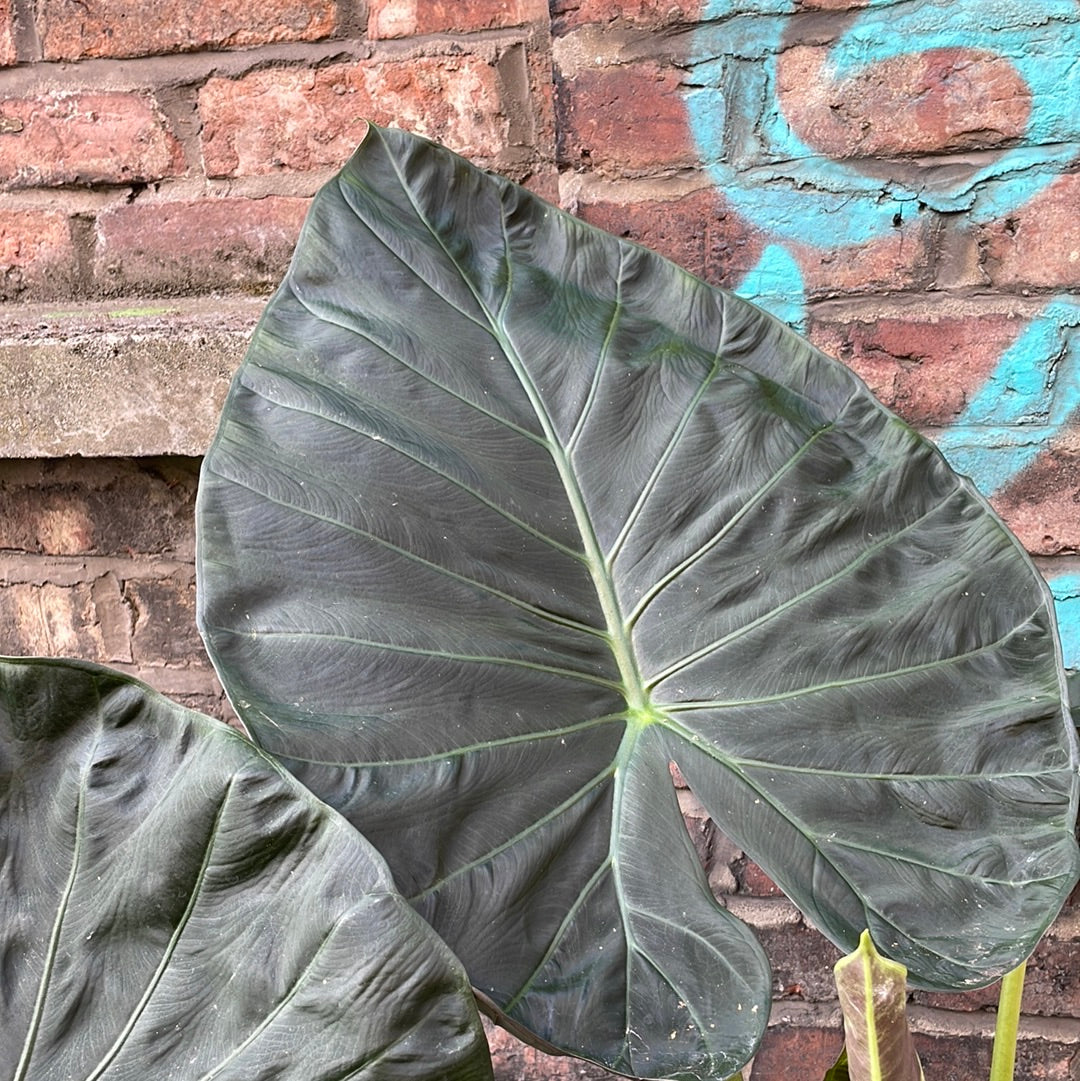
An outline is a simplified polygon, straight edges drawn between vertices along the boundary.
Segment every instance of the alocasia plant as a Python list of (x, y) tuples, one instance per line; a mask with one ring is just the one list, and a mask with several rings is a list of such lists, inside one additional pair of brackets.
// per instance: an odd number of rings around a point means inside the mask
[(464, 961), (474, 984), (509, 1021), (571, 1052), (641, 1076), (707, 1078), (729, 1075), (751, 1055), (768, 1018), (770, 971), (749, 930), (714, 902), (681, 822), (668, 765), (676, 764), (720, 827), (759, 861), (820, 929), (849, 951), (864, 931), (922, 987), (970, 987), (992, 980), (1025, 958), (1075, 882), (1077, 765), (1049, 596), (1022, 550), (977, 493), (925, 440), (879, 404), (856, 377), (770, 317), (639, 247), (602, 233), (422, 139), (373, 126), (352, 161), (316, 198), (288, 275), (266, 311), (231, 392), (203, 474), (198, 512), (201, 628), (225, 687), (257, 742), (357, 825), (385, 855), (398, 885)]
[(838, 961), (834, 969), (837, 991), (845, 1023), (845, 1048), (843, 1064), (852, 1081), (925, 1081), (906, 1019), (906, 972), (903, 966), (881, 956), (875, 948), (868, 933), (864, 931), (857, 950)]
[(218, 722), (175, 706), (140, 684), (96, 666), (76, 662), (0, 660), (0, 1077), (17, 1081), (146, 1081), (152, 1077), (196, 1081), (486, 1081), (492, 1077), (486, 1042), (466, 976), (452, 955), (395, 890), (382, 860), (355, 830), (236, 733)]

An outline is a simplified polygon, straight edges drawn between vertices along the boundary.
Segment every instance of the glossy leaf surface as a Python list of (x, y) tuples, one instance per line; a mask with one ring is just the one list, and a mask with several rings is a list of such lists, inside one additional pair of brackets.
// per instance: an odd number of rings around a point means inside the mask
[(652, 1076), (725, 1077), (749, 1056), (766, 1021), (771, 977), (748, 929), (714, 904), (681, 821), (668, 770), (673, 760), (722, 829), (756, 858), (824, 932), (850, 951), (864, 927), (925, 986), (963, 986), (992, 980), (1029, 950), (1074, 883), (1075, 734), (1066, 723), (1049, 596), (1013, 537), (929, 444), (880, 406), (853, 375), (751, 305), (702, 283), (656, 255), (600, 232), (420, 138), (373, 128), (346, 169), (315, 200), (288, 277), (269, 305), (233, 387), (204, 469), (199, 508), (200, 624), (223, 683), (256, 739), (363, 830), (386, 855), (399, 885), (464, 960), (474, 984), (519, 1023), (558, 1045), (623, 1071)]
[(236, 733), (211, 719), (174, 706), (139, 684), (95, 666), (53, 661), (2, 661), (0, 665), (0, 1076), (17, 1081), (135, 1081), (171, 1077), (192, 1081), (404, 1081), (408, 1079), (491, 1081), (487, 1047), (466, 976), (448, 950), (394, 890), (385, 863), (355, 830)]

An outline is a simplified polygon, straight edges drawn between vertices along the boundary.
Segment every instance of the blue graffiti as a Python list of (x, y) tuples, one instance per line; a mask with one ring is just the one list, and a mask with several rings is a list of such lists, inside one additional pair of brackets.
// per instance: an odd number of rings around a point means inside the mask
[(1063, 653), (1064, 666), (1071, 669), (1080, 669), (1080, 574), (1076, 573), (1057, 575), (1049, 579), (1049, 584), (1054, 600)]
[(748, 272), (735, 291), (741, 296), (763, 307), (782, 321), (799, 330), (804, 330), (806, 299), (802, 273), (796, 261), (785, 247), (773, 243), (765, 248), (756, 266)]
[[(935, 49), (970, 48), (1006, 57), (1027, 84), (1031, 106), (1023, 143), (989, 156), (982, 165), (931, 178), (923, 187), (868, 173), (814, 150), (793, 133), (779, 105), (777, 66), (796, 0), (705, 0), (701, 24), (694, 32), (685, 96), (691, 127), (703, 164), (731, 207), (772, 239), (736, 290), (801, 330), (805, 324), (806, 296), (802, 272), (786, 243), (829, 249), (862, 244), (890, 233), (912, 204), (943, 212), (963, 212), (972, 225), (1000, 219), (1042, 191), (1080, 156), (1080, 23), (1077, 0), (869, 0), (832, 45), (827, 58), (828, 77), (839, 82), (871, 64)], [(1080, 411), (1080, 299), (1065, 294), (1046, 303), (937, 442), (952, 464), (989, 497), (1000, 491), (1035, 460)], [(1080, 669), (1080, 572), (1050, 576), (1066, 666)]]
[(1064, 430), (1080, 403), (1080, 300), (1063, 296), (1047, 305), (999, 360), (993, 373), (977, 390), (953, 425), (935, 440), (957, 470), (969, 476), (983, 493), (992, 497), (1033, 462), (1045, 447)]
[(1080, 33), (1076, 0), (927, 0), (913, 5), (891, 0), (872, 0), (829, 50), (829, 69), (834, 79), (845, 79), (864, 66), (933, 49), (963, 47), (1005, 56), (1026, 82), (1032, 97), (1024, 143), (1002, 151), (981, 167), (947, 173), (920, 187), (867, 173), (818, 152), (794, 135), (778, 103), (777, 64), (795, 0), (707, 0), (701, 25), (694, 33), (686, 98), (692, 132), (706, 168), (728, 201), (748, 220), (777, 237), (821, 247), (859, 245), (893, 231), (896, 213), (920, 205), (943, 212), (965, 211), (973, 223), (993, 220), (1039, 193), (1080, 154), (1080, 63)]

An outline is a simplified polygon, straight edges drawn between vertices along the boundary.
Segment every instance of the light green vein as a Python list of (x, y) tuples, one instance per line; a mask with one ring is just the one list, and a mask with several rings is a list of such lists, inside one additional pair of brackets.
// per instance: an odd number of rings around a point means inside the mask
[(219, 627), (218, 632), (255, 641), (266, 638), (301, 641), (314, 640), (327, 641), (373, 649), (465, 664), (487, 664), (519, 668), (601, 686), (617, 691), (622, 689), (617, 682), (588, 673), (553, 665), (547, 665), (518, 658), (458, 653), (361, 638), (349, 635), (319, 632), (309, 630), (295, 631), (249, 628), (239, 629), (227, 627)]
[(293, 403), (277, 401), (262, 391), (258, 391), (261, 397), (295, 413), (316, 417), (334, 426), (367, 438), (398, 453), (487, 507), (513, 525), (553, 548), (577, 560), (582, 560), (582, 554), (554, 539), (514, 515), (485, 495), (437, 466), (434, 462), (425, 460), (410, 452), (405, 448), (379, 435), (368, 432), (349, 424), (341, 418), (331, 417), (316, 409), (302, 407)]
[(534, 835), (578, 804), (606, 782), (614, 774), (614, 764), (609, 764), (563, 801), (523, 829), (480, 856), (454, 869), (420, 892), (408, 898), (409, 904), (414, 904), (426, 897), (441, 890), (447, 883), (491, 861), (529, 837)]
[[(903, 528), (866, 547), (856, 558), (830, 575), (783, 602), (774, 606), (757, 618), (687, 655), (650, 678), (647, 685), (650, 689), (692, 664), (771, 621), (792, 608), (845, 578), (868, 562), (871, 557), (912, 531), (943, 508), (946, 503), (942, 500)], [(960, 489), (954, 489), (950, 496)]]
[[(75, 833), (71, 866), (57, 909), (45, 954), (39, 986), (22, 1051), (12, 1081), (24, 1081), (27, 1075), (39, 1032), (54, 966), (57, 958), (64, 922), (75, 886), (81, 862), (81, 849), (86, 809), (86, 796), (89, 778), (101, 738), (100, 729), (88, 754), (87, 761), (80, 773), (79, 788), (75, 816)], [(99, 700), (98, 725), (102, 725)]]
[(968, 872), (932, 863), (906, 855), (894, 850), (885, 851), (868, 846), (846, 838), (825, 838), (815, 834), (815, 848), (820, 841), (827, 840), (831, 846), (867, 853), (886, 860), (924, 869), (945, 877), (970, 882), (1004, 886), (1012, 888), (1059, 881), (1069, 873), (1064, 871), (1058, 874), (1021, 879), (1004, 879), (992, 878), (976, 872)]
[[(709, 951), (715, 955), (719, 964), (728, 970), (735, 979), (745, 990), (748, 997), (752, 997), (755, 989), (736, 967), (717, 949), (715, 945), (697, 930), (664, 917), (654, 912), (650, 912), (634, 906), (627, 906), (628, 912), (642, 916), (647, 920), (671, 928), (679, 934), (684, 934), (700, 942)], [(673, 990), (677, 990), (674, 984), (670, 984)]]
[(245, 1039), (214, 1067), (200, 1077), (197, 1081), (210, 1081), (249, 1047), (269, 1028), (295, 997), (314, 968), (319, 958), (339, 927), (343, 924), (349, 912), (338, 917), (322, 939), (304, 968), (298, 975), (285, 995), (248, 1035)]
[[(637, 954), (639, 961), (652, 969), (668, 988), (671, 993), (684, 1005), (698, 1032), (697, 1042), (706, 1056), (712, 1061), (713, 1057), (705, 1038), (706, 1032), (705, 1023), (694, 1007), (692, 996), (680, 990), (677, 983), (661, 965), (658, 959), (651, 954), (639, 950)], [(628, 1039), (625, 1044), (627, 1057), (632, 1064), (633, 1052)], [(706, 942), (712, 956), (718, 960), (724, 959)], [(631, 912), (637, 911), (639, 915), (647, 915), (631, 908)]]
[[(316, 511), (274, 496), (240, 478), (222, 473), (219, 468), (218, 476), (261, 497), (271, 504), (364, 538), (381, 547), (447, 578), (476, 589), (546, 621), (593, 636), (606, 637), (606, 632), (597, 628), (547, 610), (481, 581), (462, 574), (425, 558), (378, 535)], [(579, 562), (583, 562), (583, 556), (568, 549), (566, 553)]]
[[(537, 445), (544, 446), (544, 440), (536, 434), (459, 393), (430, 374), (416, 367), (369, 336), (340, 323), (332, 323), (342, 329), (366, 340), (386, 356), (417, 377), (495, 424)], [(380, 409), (398, 418), (402, 416), (399, 411), (337, 383), (322, 383), (297, 370), (284, 370), (261, 363), (255, 366), (257, 370), (312, 389), (317, 394), (328, 394), (340, 398), (350, 404), (361, 404)], [(326, 321), (318, 312), (304, 305), (314, 318)], [(245, 385), (250, 386), (250, 376)]]
[(527, 996), (534, 986), (542, 971), (554, 956), (584, 904), (611, 869), (610, 860), (604, 860), (598, 866), (572, 902), (543, 955), (517, 991), (502, 1009), (508, 1014)]
[(880, 771), (864, 772), (842, 769), (834, 769), (821, 766), (798, 766), (734, 755), (726, 756), (725, 760), (739, 766), (783, 773), (846, 779), (891, 782), (972, 782), (1017, 779), (1031, 779), (1044, 778), (1050, 773), (1072, 774), (1073, 770), (1068, 766), (1034, 772), (1018, 771), (983, 772), (958, 774), (926, 773), (892, 773)]
[(194, 911), (210, 862), (215, 840), (219, 832), (226, 805), (235, 783), (235, 778), (230, 778), (221, 802), (214, 817), (206, 844), (204, 856), (193, 883), (186, 907), (167, 944), (161, 960), (141, 998), (125, 1023), (116, 1039), (97, 1066), (86, 1077), (85, 1081), (94, 1081), (102, 1075), (120, 1051), (133, 1030), (165, 973), (169, 963), (174, 955), (182, 935)]
[(470, 754), (494, 751), (507, 747), (532, 744), (565, 737), (625, 720), (625, 714), (619, 713), (593, 719), (574, 725), (537, 732), (533, 732), (456, 747), (426, 755), (408, 758), (380, 759), (368, 761), (344, 762), (337, 760), (324, 760), (298, 757), (291, 753), (282, 753), (279, 757), (303, 764), (353, 768), (398, 767), (440, 762), (464, 757)]
[(612, 648), (622, 679), (622, 689), (631, 708), (644, 709), (647, 703), (635, 657), (620, 610), (613, 582), (606, 572), (602, 551), (582, 493), (568, 455), (559, 441), (556, 427), (543, 399), (510, 335), (490, 311), (463, 268), (446, 246), (442, 238), (427, 219), (392, 154), (388, 153), (388, 159), (414, 212), (457, 271), (479, 306), (489, 319), (491, 332), (500, 344), (538, 419), (548, 441), (551, 454), (579, 530), (600, 603), (610, 635)]
[[(998, 639), (962, 653), (924, 663), (867, 675), (834, 680), (766, 696), (733, 700), (697, 701), (666, 703), (659, 706), (667, 713), (691, 712), (701, 710), (741, 708), (750, 705), (759, 705), (788, 700), (825, 691), (901, 678), (915, 673), (945, 668), (1002, 647), (1017, 634), (1029, 628), (1031, 620), (1040, 613), (1040, 609), (1034, 612), (1025, 623), (1014, 628)], [(669, 725), (673, 730), (685, 735), (689, 734), (680, 725)]]
[(619, 265), (616, 278), (616, 289), (612, 314), (600, 350), (589, 389), (577, 420), (566, 442), (566, 451), (568, 455), (572, 454), (595, 404), (603, 374), (607, 366), (612, 340), (621, 315), (624, 310), (623, 301), (623, 277), (625, 268), (626, 252), (625, 248), (620, 248)]
[(757, 504), (810, 450), (821, 437), (834, 429), (837, 421), (832, 421), (815, 431), (797, 450), (794, 454), (745, 500), (742, 506), (703, 544), (664, 575), (648, 590), (641, 597), (627, 618), (627, 625), (632, 626), (658, 595), (669, 585), (712, 550)]
[[(431, 282), (422, 276), (416, 266), (408, 262), (402, 254), (377, 230), (372, 222), (362, 217), (343, 193), (342, 197), (353, 213), (373, 238), (437, 298), (464, 318), (475, 325), (486, 333), (491, 334), (491, 327), (481, 319), (459, 307), (453, 300), (442, 292)], [(392, 154), (388, 151), (387, 156), (402, 186), (403, 190), (421, 221), (429, 230), (454, 266), (461, 272), (461, 268), (457, 261), (446, 248), (439, 236), (419, 210)], [(477, 295), (471, 283), (462, 272), (462, 278), (477, 302), (482, 312), (487, 315), (487, 308)]]
[(713, 357), (709, 372), (687, 404), (664, 450), (653, 469), (605, 558), (609, 572), (631, 531), (638, 520), (655, 488), (665, 467), (672, 457), (707, 391), (712, 384), (721, 366), (720, 354), (718, 349)]

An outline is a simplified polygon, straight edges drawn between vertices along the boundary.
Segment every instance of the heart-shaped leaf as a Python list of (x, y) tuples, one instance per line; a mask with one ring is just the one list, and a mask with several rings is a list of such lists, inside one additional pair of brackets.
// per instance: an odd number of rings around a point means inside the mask
[(140, 1081), (171, 1076), (189, 1081), (405, 1081), (411, 1079), (483, 1081), (492, 1077), (486, 1042), (465, 973), (444, 945), (394, 890), (385, 863), (357, 832), (235, 732), (206, 717), (178, 708), (137, 683), (95, 666), (72, 662), (0, 661), (0, 1076), (18, 1081)]
[(475, 986), (516, 1022), (567, 1050), (643, 1076), (715, 1077), (733, 1072), (752, 1052), (769, 1012), (769, 968), (747, 929), (714, 904), (681, 821), (668, 767), (674, 761), (720, 827), (757, 859), (825, 933), (850, 951), (864, 927), (926, 987), (991, 981), (1027, 954), (1076, 879), (1074, 734), (1065, 717), (1049, 595), (1014, 538), (932, 447), (878, 403), (852, 374), (751, 305), (702, 283), (650, 252), (602, 233), (424, 140), (373, 127), (347, 168), (317, 196), (288, 276), (268, 307), (230, 394), (203, 476), (199, 508), (200, 625), (223, 682), (256, 739), (361, 828), (386, 856), (399, 886), (465, 962)]

